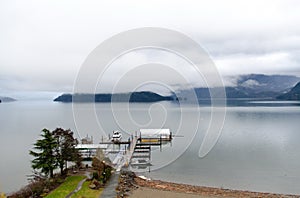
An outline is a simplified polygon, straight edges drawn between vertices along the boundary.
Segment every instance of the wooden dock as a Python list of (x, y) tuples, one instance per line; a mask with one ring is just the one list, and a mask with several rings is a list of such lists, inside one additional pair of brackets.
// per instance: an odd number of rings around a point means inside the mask
[[(84, 157), (87, 157), (87, 159), (92, 159), (93, 155), (96, 155), (96, 149), (102, 149), (106, 155), (111, 154), (116, 154), (116, 158), (112, 161), (115, 166), (116, 171), (120, 171), (122, 167), (140, 168), (144, 169), (148, 167), (150, 172), (151, 160), (151, 151), (153, 146), (159, 146), (162, 150), (162, 144), (166, 141), (161, 138), (144, 138), (135, 136), (131, 136), (127, 141), (119, 141), (115, 142), (109, 141), (103, 141), (98, 144), (79, 144), (77, 147), (82, 153)], [(108, 146), (110, 145), (119, 145), (116, 149)], [(125, 145), (125, 148), (119, 147), (121, 145)]]
[[(132, 140), (128, 142), (128, 146), (126, 152), (122, 155), (118, 154), (118, 155), (120, 159), (116, 160), (119, 163), (116, 163), (116, 171), (120, 171), (122, 167), (141, 168), (145, 169), (151, 166), (151, 147), (154, 146), (159, 146), (161, 147), (163, 142), (162, 140), (150, 141), (146, 141), (142, 139), (139, 137), (133, 137), (133, 139)], [(123, 144), (123, 141), (119, 143)]]
[(162, 145), (164, 142), (165, 141), (161, 138), (143, 138), (139, 137), (135, 145), (133, 153), (131, 159), (130, 164), (129, 164), (131, 168), (136, 169), (146, 169), (148, 168), (150, 173), (150, 167), (152, 166), (151, 161), (151, 151), (153, 146), (159, 146), (161, 150), (162, 149)]

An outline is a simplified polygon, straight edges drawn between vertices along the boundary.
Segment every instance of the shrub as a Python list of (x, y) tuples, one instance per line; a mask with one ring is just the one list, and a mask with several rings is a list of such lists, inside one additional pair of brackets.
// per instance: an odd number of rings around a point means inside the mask
[(94, 179), (99, 180), (99, 176), (98, 172), (93, 172), (92, 179)]

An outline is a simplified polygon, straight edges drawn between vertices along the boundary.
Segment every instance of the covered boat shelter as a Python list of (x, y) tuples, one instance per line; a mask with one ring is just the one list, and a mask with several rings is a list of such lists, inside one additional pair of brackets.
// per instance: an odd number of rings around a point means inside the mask
[(158, 140), (171, 141), (172, 139), (172, 131), (171, 133), (170, 129), (140, 129), (140, 136), (141, 140), (151, 139), (156, 140), (154, 139)]

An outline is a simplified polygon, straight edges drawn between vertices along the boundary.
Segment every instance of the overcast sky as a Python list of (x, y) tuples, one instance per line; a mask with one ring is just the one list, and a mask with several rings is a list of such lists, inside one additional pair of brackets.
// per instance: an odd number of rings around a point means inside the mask
[[(195, 40), (208, 52), (221, 74), (225, 76), (254, 73), (275, 74), (290, 74), (300, 76), (300, 1), (276, 0), (252, 1), (176, 1), (172, 0), (168, 1), (155, 0), (147, 1), (136, 0), (108, 1), (43, 0), (32, 1), (28, 0), (0, 0), (0, 95), (7, 94), (14, 94), (26, 91), (67, 92), (72, 91), (73, 83), (80, 68), (85, 59), (92, 50), (103, 41), (118, 33), (135, 28), (148, 27), (159, 27), (172, 29), (180, 32)], [(151, 53), (142, 55), (151, 57)]]

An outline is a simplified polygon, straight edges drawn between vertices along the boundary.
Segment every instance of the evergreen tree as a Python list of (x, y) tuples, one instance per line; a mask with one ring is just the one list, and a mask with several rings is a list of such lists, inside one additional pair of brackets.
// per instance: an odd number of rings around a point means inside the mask
[(53, 177), (53, 172), (57, 167), (57, 162), (55, 154), (55, 150), (57, 149), (58, 145), (56, 139), (55, 139), (50, 131), (46, 129), (43, 129), (41, 135), (42, 139), (37, 140), (37, 141), (34, 145), (34, 150), (40, 151), (41, 152), (37, 152), (30, 150), (30, 155), (31, 155), (36, 158), (32, 160), (32, 168), (35, 169), (41, 170), (41, 172), (45, 174), (47, 177), (49, 174), (52, 179)]

